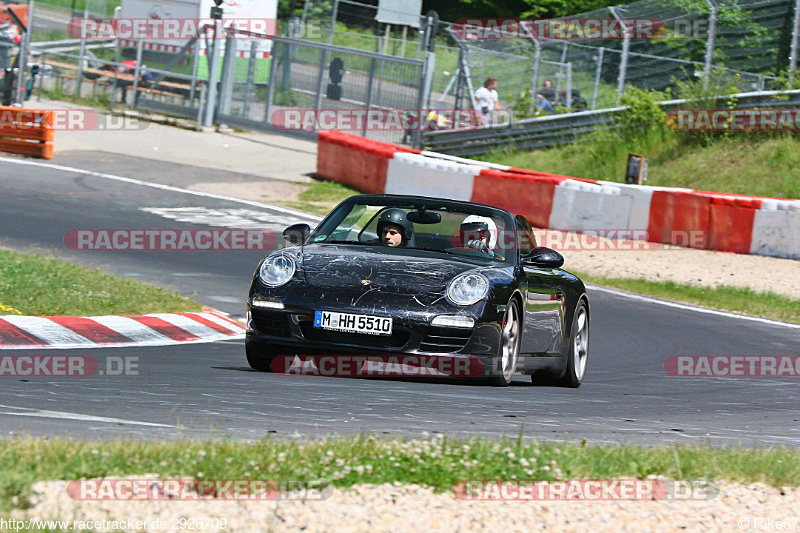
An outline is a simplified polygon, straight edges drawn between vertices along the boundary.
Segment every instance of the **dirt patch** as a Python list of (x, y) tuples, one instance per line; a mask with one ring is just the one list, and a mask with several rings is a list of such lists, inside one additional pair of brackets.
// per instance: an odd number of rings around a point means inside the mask
[(293, 202), (299, 202), (301, 193), (307, 189), (308, 185), (276, 180), (260, 180), (262, 181), (245, 182), (199, 183), (191, 185), (187, 188), (194, 191), (231, 196), (231, 197), (272, 204), (283, 204)]
[(169, 521), (202, 517), (226, 520), (226, 528), (197, 527), (202, 531), (246, 532), (283, 531), (391, 532), (448, 531), (527, 532), (531, 530), (563, 531), (612, 530), (636, 532), (643, 531), (755, 531), (764, 528), (765, 518), (774, 521), (789, 519), (789, 526), (795, 524), (800, 497), (800, 488), (779, 489), (760, 484), (716, 483), (721, 492), (711, 499), (675, 501), (461, 501), (451, 492), (437, 494), (423, 486), (391, 484), (355, 486), (348, 490), (335, 489), (327, 500), (218, 501), (82, 501), (69, 499), (66, 480), (35, 483), (35, 507), (26, 511), (12, 511), (12, 519), (36, 518), (48, 520), (140, 520), (149, 525), (143, 531), (165, 531), (150, 526), (154, 520)]

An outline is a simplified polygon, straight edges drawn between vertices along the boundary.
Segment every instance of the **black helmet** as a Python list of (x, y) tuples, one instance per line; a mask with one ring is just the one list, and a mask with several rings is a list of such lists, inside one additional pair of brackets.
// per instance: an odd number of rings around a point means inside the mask
[(378, 236), (380, 237), (383, 232), (383, 227), (387, 224), (393, 224), (401, 227), (403, 239), (402, 245), (406, 246), (411, 239), (412, 239), (414, 230), (413, 223), (408, 220), (407, 215), (404, 211), (398, 208), (390, 208), (382, 212), (378, 220), (377, 227)]

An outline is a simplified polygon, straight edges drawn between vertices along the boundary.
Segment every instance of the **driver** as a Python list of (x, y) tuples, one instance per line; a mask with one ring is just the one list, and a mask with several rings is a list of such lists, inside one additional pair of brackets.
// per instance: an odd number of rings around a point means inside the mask
[(461, 239), (465, 248), (478, 250), (493, 258), (497, 255), (493, 250), (495, 246), (497, 238), (497, 227), (495, 223), (491, 218), (477, 215), (470, 215), (465, 218), (460, 227), (460, 231)]
[(381, 244), (391, 247), (406, 247), (412, 238), (414, 230), (413, 223), (408, 220), (407, 215), (403, 210), (396, 208), (390, 208), (381, 213), (377, 223), (377, 231)]

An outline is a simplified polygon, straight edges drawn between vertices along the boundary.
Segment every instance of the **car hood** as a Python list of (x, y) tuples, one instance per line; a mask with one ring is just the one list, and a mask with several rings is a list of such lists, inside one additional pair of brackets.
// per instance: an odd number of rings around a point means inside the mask
[(419, 294), (430, 293), (443, 294), (449, 281), (459, 274), (479, 267), (476, 265), (446, 258), (435, 257), (387, 254), (377, 250), (369, 250), (362, 246), (317, 245), (304, 247), (301, 262), (301, 266), (306, 283), (313, 286), (329, 289), (358, 290), (363, 292), (364, 289), (394, 294)]

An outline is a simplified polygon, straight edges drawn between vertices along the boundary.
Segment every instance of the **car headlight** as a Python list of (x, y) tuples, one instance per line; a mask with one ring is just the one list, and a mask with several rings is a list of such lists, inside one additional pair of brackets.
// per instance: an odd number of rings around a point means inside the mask
[(295, 260), (290, 255), (284, 254), (278, 254), (267, 257), (261, 265), (259, 272), (259, 277), (264, 284), (270, 287), (278, 287), (288, 282), (293, 276), (296, 270)]
[(489, 285), (488, 279), (484, 275), (477, 273), (466, 273), (458, 276), (452, 280), (448, 287), (446, 294), (449, 301), (457, 305), (471, 305), (479, 301), (485, 297), (488, 291)]

